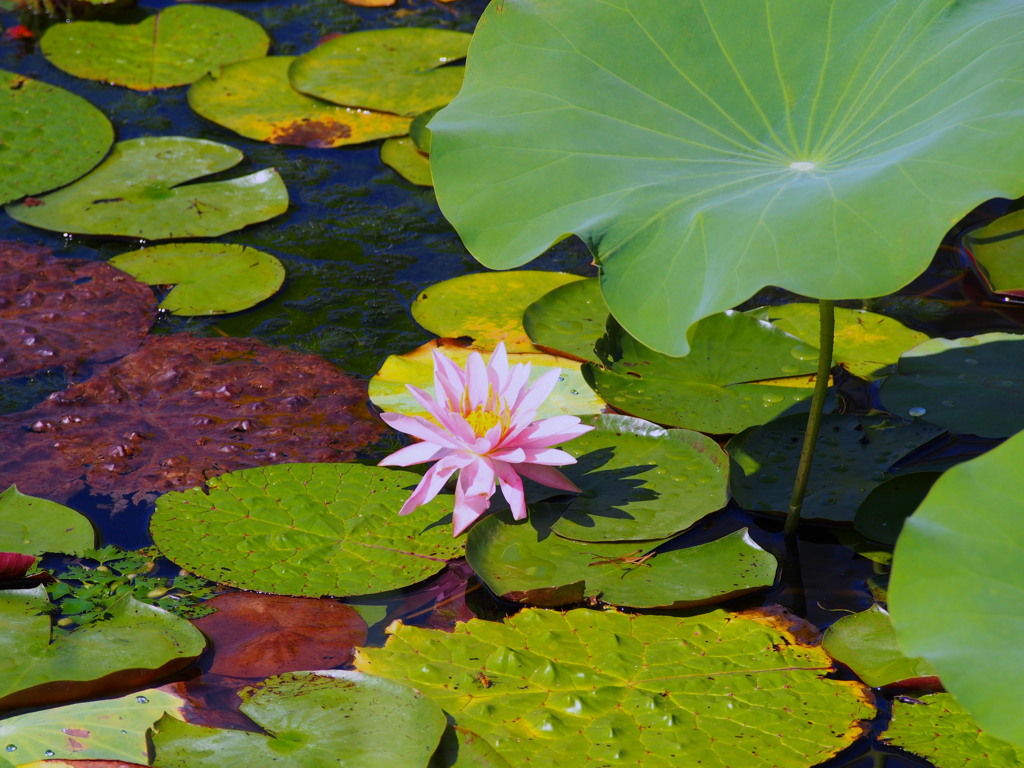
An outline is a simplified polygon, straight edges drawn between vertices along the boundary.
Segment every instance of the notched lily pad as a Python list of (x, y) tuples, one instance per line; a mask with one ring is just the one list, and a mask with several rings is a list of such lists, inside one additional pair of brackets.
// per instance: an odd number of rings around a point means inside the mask
[[(411, 384), (432, 392), (434, 385), (434, 368), (432, 352), (436, 348), (463, 368), (473, 349), (449, 339), (440, 339), (428, 343), (406, 354), (389, 356), (369, 384), (369, 395), (373, 403), (383, 411), (428, 417), (427, 413), (409, 392), (407, 385)], [(546, 354), (509, 354), (509, 364), (531, 363), (531, 378), (535, 379), (552, 368), (561, 369), (561, 379), (551, 394), (538, 409), (537, 419), (564, 414), (581, 416), (602, 412), (607, 406), (584, 382), (578, 361)]]
[(1024, 389), (1024, 336), (994, 332), (955, 339), (934, 338), (901, 355), (896, 371), (883, 382), (880, 395), (883, 405), (890, 411), (904, 418), (910, 416), (928, 421), (960, 434), (972, 434), (984, 437), (1007, 437), (1024, 429), (1024, 410), (1021, 406), (1021, 393)]
[(639, 608), (676, 608), (715, 603), (773, 585), (777, 567), (776, 559), (751, 540), (745, 529), (702, 545), (655, 554), (654, 549), (666, 541), (603, 543), (570, 541), (552, 533), (552, 523), (559, 518), (556, 509), (532, 508), (528, 520), (513, 521), (508, 513), (487, 516), (469, 531), (466, 556), (471, 566), (492, 591), (506, 599), (524, 604), (548, 607), (573, 604), (592, 597), (609, 604)]
[(1017, 210), (998, 218), (985, 226), (966, 233), (963, 238), (963, 244), (967, 248), (977, 272), (989, 289), (994, 293), (1020, 298), (1024, 298), (1024, 216), (1024, 210)]
[(524, 270), (498, 273), (484, 272), (464, 275), (432, 285), (419, 293), (410, 309), (417, 322), (427, 330), (443, 338), (469, 337), (473, 339), (473, 347), (489, 351), (502, 340), (509, 352), (537, 352), (522, 326), (523, 314), (529, 305), (555, 288), (582, 280), (578, 276), (560, 272)]
[[(860, 505), (872, 490), (891, 476), (889, 468), (900, 459), (944, 432), (941, 428), (924, 422), (905, 422), (879, 417), (825, 414), (823, 418), (802, 512), (804, 518), (835, 522), (852, 522)], [(780, 418), (768, 424), (751, 428), (735, 436), (726, 446), (731, 462), (730, 485), (733, 496), (742, 507), (754, 511), (784, 514), (788, 508), (806, 424), (806, 416), (797, 414)]]
[(90, 624), (51, 641), (51, 617), (43, 612), (49, 603), (45, 587), (39, 586), (33, 589), (0, 591), (0, 710), (33, 707), (104, 695), (139, 687), (169, 674), (185, 666), (199, 655), (206, 646), (205, 637), (187, 621), (155, 606), (143, 604), (126, 595), (111, 605), (108, 619)]
[(938, 680), (931, 665), (925, 659), (906, 657), (899, 648), (895, 631), (887, 611), (878, 604), (874, 604), (867, 610), (842, 617), (827, 629), (822, 640), (822, 646), (829, 655), (847, 666), (870, 687), (879, 687), (900, 684), (933, 689), (938, 686)]
[[(834, 358), (836, 363), (862, 379), (872, 380), (888, 373), (891, 366), (896, 363), (901, 353), (927, 340), (926, 334), (911, 330), (895, 319), (874, 312), (835, 307)], [(788, 333), (801, 339), (811, 346), (817, 346), (820, 332), (818, 304), (798, 302), (779, 306), (763, 307), (748, 313), (767, 320)]]
[(114, 140), (113, 128), (110, 122), (101, 112), (79, 96), (51, 85), (0, 69), (0, 205), (27, 195), (42, 193), (69, 183), (88, 172), (104, 157)]
[(234, 179), (187, 184), (194, 179), (229, 169), (243, 160), (242, 152), (224, 144), (181, 136), (137, 138), (117, 143), (108, 158), (93, 172), (71, 185), (28, 203), (7, 206), (6, 212), (17, 221), (39, 228), (69, 233), (157, 240), (197, 237), (215, 237), (276, 216), (288, 210), (288, 193), (275, 169), (267, 169)]
[(599, 362), (594, 348), (605, 333), (608, 316), (608, 309), (601, 294), (599, 280), (595, 277), (564, 285), (549, 292), (526, 308), (523, 317), (523, 326), (531, 341), (540, 348), (554, 354), (562, 354), (584, 361)]
[(152, 738), (160, 768), (224, 768), (243, 755), (255, 765), (274, 765), (283, 768), (301, 768), (342, 764), (348, 768), (378, 768), (382, 766), (426, 766), (438, 744), (446, 725), (445, 715), (435, 703), (421, 693), (393, 681), (349, 671), (299, 672), (267, 679), (259, 686), (243, 689), (241, 710), (266, 732), (262, 733), (201, 727), (165, 717), (157, 726)]
[(0, 722), (0, 744), (5, 745), (5, 752), (19, 754), (18, 760), (27, 762), (51, 758), (59, 760), (110, 760), (145, 765), (152, 764), (147, 735), (149, 728), (165, 714), (173, 718), (180, 718), (185, 703), (181, 696), (165, 687), (140, 691), (117, 698), (86, 702), (42, 710), (6, 718)]
[(579, 610), (562, 613), (540, 609), (526, 609), (500, 624), (478, 620), (457, 625), (452, 634), (395, 623), (385, 648), (361, 648), (355, 662), (357, 669), (410, 684), (449, 712), (458, 725), (476, 732), (513, 766), (548, 764), (552, 754), (572, 755), (573, 765), (634, 766), (675, 768), (683, 755), (687, 765), (745, 766), (756, 752), (759, 764), (795, 768), (818, 764), (856, 740), (874, 713), (869, 692), (861, 684), (824, 678), (832, 664), (820, 648), (802, 644), (780, 619), (714, 611), (687, 618)]
[(666, 538), (686, 529), (707, 515), (725, 506), (728, 500), (728, 457), (715, 441), (701, 433), (680, 429), (665, 429), (653, 423), (627, 416), (605, 415), (588, 419), (595, 429), (565, 444), (562, 448), (577, 459), (577, 463), (563, 468), (563, 472), (583, 491), (573, 497), (561, 517), (553, 523), (552, 530), (561, 536), (582, 541), (633, 541)]
[(79, 21), (51, 26), (40, 40), (41, 51), (53, 65), (75, 76), (112, 83), (143, 91), (191, 83), (220, 65), (239, 60), (260, 58), (265, 55), (269, 46), (269, 37), (258, 24), (235, 12), (208, 6), (170, 6), (135, 25), (96, 21)]
[(422, 186), (432, 186), (432, 180), (430, 172), (429, 155), (419, 150), (410, 137), (390, 138), (381, 146), (381, 161), (409, 182)]
[(405, 134), (409, 131), (410, 119), (390, 113), (344, 107), (307, 96), (293, 89), (288, 78), (288, 70), (295, 57), (272, 56), (252, 61), (237, 62), (206, 75), (192, 85), (188, 93), (189, 106), (201, 116), (246, 137), (277, 144), (323, 148), (337, 147)]
[(738, 312), (729, 311), (701, 319), (692, 332), (690, 352), (686, 357), (669, 357), (644, 346), (611, 320), (606, 334), (596, 345), (601, 364), (585, 363), (583, 374), (599, 395), (619, 410), (654, 422), (716, 434), (735, 433), (747, 427), (769, 422), (811, 397), (818, 350), (769, 323)]
[(356, 32), (332, 39), (297, 59), (291, 66), (289, 74), (293, 88), (306, 94), (341, 105), (411, 116), (445, 105), (456, 95), (462, 83), (463, 66), (443, 66), (466, 57), (471, 34), (448, 30), (417, 28), (394, 28)]
[(150, 285), (175, 285), (160, 304), (160, 308), (177, 315), (205, 315), (235, 312), (249, 308), (274, 295), (284, 282), (285, 268), (276, 257), (248, 247), (230, 244), (202, 243), (183, 243), (149, 247), (116, 256), (108, 263)]
[(367, 408), (365, 384), (349, 377), (322, 358), (276, 349), (248, 339), (201, 339), (186, 335), (150, 336), (142, 347), (95, 377), (53, 395), (31, 410), (0, 417), (0, 435), (8, 448), (0, 459), (0, 473), (25, 492), (63, 500), (87, 485), (95, 493), (115, 495), (166, 491), (200, 485), (211, 475), (263, 464), (293, 461), (346, 461), (354, 457), (356, 450), (377, 439), (386, 428)]
[(81, 555), (96, 544), (96, 535), (88, 518), (72, 509), (50, 501), (20, 493), (16, 486), (12, 485), (0, 493), (0, 552), (39, 555), (46, 553), (57, 553)]
[(917, 701), (894, 701), (891, 723), (883, 736), (883, 741), (926, 759), (937, 768), (1022, 768), (1024, 764), (1024, 748), (999, 739), (981, 729), (971, 715), (950, 694), (941, 693), (922, 697)]
[(88, 362), (107, 362), (139, 347), (155, 318), (156, 302), (151, 290), (122, 272), (102, 263), (52, 257), (48, 249), (0, 241), (0, 377), (18, 376), (46, 369), (65, 367), (73, 370)]
[(463, 541), (453, 539), (445, 519), (452, 509), (452, 496), (440, 496), (417, 515), (398, 517), (397, 512), (420, 476), (412, 472), (352, 464), (279, 464), (230, 473), (210, 480), (206, 487), (160, 496), (150, 527), (156, 545), (174, 562), (203, 577), (248, 590), (313, 597), (369, 594), (407, 586), (425, 579), (443, 569), (447, 560), (462, 555)]

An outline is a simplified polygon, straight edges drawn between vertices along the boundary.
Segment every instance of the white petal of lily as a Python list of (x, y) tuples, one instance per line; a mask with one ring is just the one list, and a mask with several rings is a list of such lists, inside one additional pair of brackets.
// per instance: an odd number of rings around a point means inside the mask
[(561, 369), (553, 369), (542, 376), (527, 390), (523, 393), (513, 407), (517, 411), (530, 411), (534, 413), (549, 396), (559, 381), (561, 373)]
[(520, 475), (549, 487), (561, 490), (581, 493), (581, 489), (571, 482), (564, 474), (550, 466), (523, 464), (516, 467)]
[(486, 404), (489, 390), (488, 373), (481, 355), (474, 351), (469, 357), (466, 364), (466, 379), (465, 394), (468, 395), (469, 408), (474, 409)]
[(506, 463), (499, 461), (494, 461), (494, 468), (498, 478), (502, 493), (509, 505), (514, 519), (520, 520), (527, 518), (527, 510), (525, 502), (525, 496), (521, 479), (513, 467)]
[(424, 441), (404, 447), (386, 457), (379, 462), (378, 466), (408, 466), (437, 460), (451, 453), (452, 449)]
[(399, 511), (399, 515), (408, 515), (417, 508), (431, 501), (440, 491), (451, 476), (462, 466), (464, 459), (458, 456), (449, 456), (433, 465), (426, 473), (412, 494)]
[(397, 430), (431, 443), (453, 449), (458, 449), (462, 446), (451, 433), (419, 416), (410, 416), (394, 413), (386, 412), (381, 414), (381, 418), (390, 426)]

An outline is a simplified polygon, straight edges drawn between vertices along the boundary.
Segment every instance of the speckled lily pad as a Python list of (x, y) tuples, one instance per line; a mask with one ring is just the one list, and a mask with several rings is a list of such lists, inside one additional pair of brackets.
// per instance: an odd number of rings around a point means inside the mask
[(355, 664), (358, 669), (407, 683), (439, 703), (457, 722), (487, 740), (515, 768), (548, 763), (552, 754), (572, 755), (572, 765), (668, 767), (686, 765), (747, 766), (754, 752), (760, 764), (786, 768), (807, 768), (832, 756), (861, 736), (865, 720), (874, 716), (870, 693), (861, 684), (825, 678), (832, 663), (820, 648), (802, 644), (779, 620), (714, 611), (688, 618), (577, 610), (565, 613), (529, 608), (502, 623), (477, 620), (457, 625), (452, 633), (395, 624), (385, 647), (360, 649)]

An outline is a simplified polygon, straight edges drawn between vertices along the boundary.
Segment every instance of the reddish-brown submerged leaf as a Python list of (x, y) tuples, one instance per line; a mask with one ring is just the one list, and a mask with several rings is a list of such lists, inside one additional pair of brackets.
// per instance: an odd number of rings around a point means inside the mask
[(298, 462), (341, 462), (353, 459), (355, 450), (379, 438), (385, 427), (367, 406), (366, 383), (348, 376), (320, 357), (276, 349), (250, 339), (203, 339), (184, 334), (148, 337), (142, 346), (94, 378), (54, 394), (32, 410), (0, 417), (0, 439), (6, 448), (0, 456), (0, 482), (16, 484), (25, 493), (63, 501), (87, 485), (93, 492), (115, 496), (175, 490), (202, 485), (208, 477), (259, 465)]
[(0, 582), (23, 578), (36, 559), (34, 556), (30, 555), (7, 552), (0, 552)]
[(292, 671), (327, 669), (351, 662), (354, 647), (366, 644), (367, 624), (353, 608), (335, 601), (244, 592), (218, 595), (206, 604), (218, 611), (193, 622), (211, 641), (215, 654), (209, 672), (240, 678), (261, 678)]
[(0, 377), (23, 375), (48, 368), (68, 367), (72, 369), (86, 362), (104, 362), (124, 355), (138, 347), (154, 320), (157, 302), (151, 288), (119, 270), (104, 263), (52, 257), (48, 249), (0, 240)]

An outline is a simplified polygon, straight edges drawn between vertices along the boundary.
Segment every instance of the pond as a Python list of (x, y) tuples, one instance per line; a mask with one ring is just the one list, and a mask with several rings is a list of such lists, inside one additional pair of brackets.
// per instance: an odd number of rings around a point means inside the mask
[[(180, 316), (160, 310), (148, 334), (174, 343), (183, 334), (203, 340), (255, 339), (270, 347), (322, 358), (355, 379), (335, 382), (333, 373), (293, 358), (260, 357), (266, 387), (296, 388), (280, 394), (305, 401), (329, 393), (354, 413), (361, 412), (366, 380), (378, 373), (388, 356), (405, 354), (436, 339), (415, 321), (409, 307), (427, 289), (447, 280), (484, 271), (440, 213), (432, 188), (411, 183), (381, 162), (381, 141), (324, 149), (274, 144), (247, 138), (202, 118), (188, 106), (186, 86), (141, 92), (69, 75), (46, 60), (36, 43), (47, 23), (0, 4), (0, 26), (28, 25), (22, 36), (9, 34), (0, 41), (0, 69), (55, 85), (86, 98), (112, 121), (117, 142), (156, 136), (182, 136), (222, 143), (242, 151), (243, 162), (210, 178), (221, 181), (273, 167), (279, 173), (290, 198), (285, 213), (216, 238), (216, 242), (247, 246), (278, 258), (285, 272), (283, 287), (256, 306), (229, 314)], [(473, 617), (500, 623), (522, 607), (489, 589), (462, 557), (423, 557), (442, 563), (416, 584), (393, 589), (374, 588), (374, 563), (338, 567), (369, 570), (366, 590), (316, 592), (316, 587), (278, 590), (284, 595), (306, 595), (305, 601), (287, 597), (240, 607), (238, 616), (214, 622), (208, 617), (195, 619), (206, 633), (218, 638), (218, 654), (208, 649), (196, 661), (162, 676), (141, 677), (145, 684), (132, 686), (122, 669), (72, 694), (60, 693), (63, 678), (58, 671), (54, 694), (8, 707), (0, 722), (0, 746), (10, 740), (6, 757), (18, 766), (14, 734), (2, 730), (14, 717), (47, 711), (46, 705), (121, 696), (163, 683), (173, 684), (172, 692), (190, 697), (189, 721), (212, 727), (260, 731), (254, 720), (273, 733), (265, 703), (258, 702), (241, 715), (236, 692), (273, 674), (309, 669), (352, 669), (350, 645), (384, 646), (391, 621), (447, 632)], [(854, 532), (850, 525), (807, 525), (800, 530), (798, 563), (788, 560), (781, 518), (746, 510), (735, 500), (672, 530), (685, 530), (658, 548), (659, 554), (710, 544), (745, 529), (753, 546), (783, 560), (782, 572), (762, 587), (722, 592), (713, 599), (693, 599), (687, 606), (634, 611), (652, 616), (701, 617), (713, 604), (734, 612), (781, 606), (807, 620), (817, 630), (824, 630), (843, 616), (867, 610), (884, 591), (891, 547), (881, 546)], [(153, 470), (151, 482), (104, 480), (62, 464), (46, 451), (21, 454), (12, 436), (0, 481), (4, 489), (16, 480), (21, 491), (58, 502), (86, 515), (99, 532), (99, 543), (135, 551), (155, 544), (150, 528), (158, 496), (167, 491), (178, 492), (236, 467), (230, 463), (188, 466), (192, 482), (172, 480), (170, 469)], [(969, 271), (957, 243), (961, 230), (993, 219), (1006, 210), (1005, 201), (991, 201), (952, 229), (929, 270), (900, 293), (866, 302), (864, 308), (895, 317), (917, 331), (954, 338), (990, 331), (1020, 332), (1024, 310), (989, 294)], [(332, 36), (362, 30), (421, 27), (472, 32), (486, 4), (481, 0), (401, 0), (390, 8), (360, 8), (332, 0), (254, 0), (208, 4), (254, 20), (270, 33), (272, 55), (298, 57)], [(8, 377), (0, 383), (0, 405), (8, 435), (48, 430), (45, 421), (18, 419), (53, 393), (100, 377), (128, 349), (110, 357)], [(301, 461), (346, 461), (369, 467), (408, 441), (397, 433), (379, 429), (374, 415), (331, 426), (329, 445), (318, 453), (294, 442), (237, 466), (279, 465), (295, 453)], [(893, 699), (914, 703), (921, 687), (877, 689), (872, 698), (878, 712), (862, 724), (864, 735), (850, 734), (836, 755), (815, 764), (828, 768), (874, 766), (927, 766), (933, 763), (878, 741), (887, 727)], [(144, 240), (67, 234), (26, 225), (5, 214), (0, 217), (0, 240), (45, 249), (61, 260), (104, 262), (149, 244)], [(966, 436), (938, 438), (931, 432), (919, 441), (920, 450), (901, 452), (901, 468), (932, 468), (982, 454), (1000, 441)], [(567, 238), (530, 264), (530, 269), (590, 278), (597, 275), (590, 252), (578, 238)], [(465, 742), (458, 762), (454, 761), (456, 730), (446, 730), (447, 752), (438, 753), (431, 765), (517, 765), (518, 746), (508, 741), (497, 749), (507, 763), (480, 751), (475, 763)], [(878, 384), (838, 373), (836, 384), (846, 411), (863, 413), (879, 408)], [(592, 554), (592, 565), (629, 563), (637, 572), (646, 567), (639, 542), (607, 556)], [(652, 467), (638, 457), (633, 466), (615, 468), (608, 486), (629, 495), (641, 482), (629, 478)], [(543, 589), (531, 602), (540, 606), (609, 608), (592, 594), (561, 602)], [(305, 479), (268, 474), (267, 485), (280, 481), (283, 493), (301, 496), (320, 481), (315, 474)], [(244, 549), (219, 553), (221, 559), (202, 573), (246, 571)], [(766, 288), (739, 309), (787, 304), (797, 297), (780, 290)], [(174, 3), (141, 1), (139, 9), (126, 9), (114, 16), (123, 23), (141, 20), (146, 13), (174, 7)], [(326, 433), (330, 415), (314, 414), (300, 426), (288, 426), (310, 444), (317, 428)], [(164, 347), (154, 367), (198, 353), (200, 342)], [(420, 724), (430, 717), (390, 688), (398, 715)], [(216, 368), (256, 354), (242, 345), (213, 355)], [(361, 722), (369, 744), (384, 745), (390, 737), (367, 716)], [(201, 599), (216, 593), (235, 594), (231, 586), (186, 582)], [(369, 626), (368, 635), (356, 627), (360, 619), (334, 613), (340, 603), (355, 605)], [(59, 572), (75, 559), (48, 554), (41, 566)], [(169, 526), (180, 550), (188, 553), (190, 530)], [(709, 452), (726, 443), (727, 429), (708, 429), (715, 439), (706, 438)], [(172, 577), (179, 567), (159, 558), (152, 576)], [(552, 512), (560, 497), (530, 507), (537, 520)], [(315, 605), (310, 615), (289, 626), (284, 617), (300, 612), (299, 602)], [(269, 747), (282, 754), (309, 737), (297, 725), (294, 743)], [(195, 765), (186, 749), (169, 762), (155, 761), (154, 765)], [(840, 666), (827, 678), (847, 682), (857, 680), (853, 673)], [(292, 680), (276, 690), (298, 698), (302, 681)], [(482, 696), (496, 686), (482, 670), (476, 677)], [(777, 737), (797, 739), (803, 723), (795, 722)], [(179, 395), (161, 391), (153, 396), (156, 409)], [(106, 332), (114, 336), (134, 334), (129, 322)], [(155, 439), (185, 440), (181, 432), (170, 428)], [(80, 342), (73, 327), (60, 330), (73, 336), (60, 343), (73, 347)], [(267, 546), (287, 548), (289, 543), (268, 533)], [(352, 595), (344, 600), (308, 600), (320, 594)], [(215, 376), (204, 372), (212, 401), (216, 399)], [(721, 762), (736, 768), (766, 764), (751, 756), (749, 763)], [(287, 765), (324, 765), (307, 755)], [(112, 577), (83, 576), (107, 584), (121, 577), (116, 567)], [(235, 382), (229, 376), (218, 383), (230, 397)], [(258, 592), (274, 592), (272, 580), (250, 587)], [(608, 763), (591, 757), (586, 765), (623, 764), (607, 756)], [(150, 599), (163, 597), (162, 587), (153, 583)], [(308, 564), (310, 574), (336, 567)], [(115, 420), (125, 415), (113, 407), (105, 418)], [(235, 432), (248, 432), (247, 422), (236, 421)], [(132, 454), (131, 437), (125, 437), (123, 453)], [(159, 714), (133, 731), (143, 734)], [(278, 665), (265, 666), (272, 656), (284, 657)], [(374, 663), (386, 667), (388, 659), (370, 656)], [(330, 628), (329, 643), (315, 637)], [(541, 734), (551, 723), (531, 724)], [(172, 733), (177, 726), (164, 721), (165, 732)], [(84, 621), (81, 612), (66, 627)], [(119, 613), (107, 626), (127, 619)], [(38, 506), (26, 514), (46, 515)], [(147, 567), (145, 557), (132, 567)], [(370, 705), (360, 700), (352, 711)], [(596, 629), (593, 638), (609, 636)], [(347, 431), (352, 445), (339, 436)], [(180, 631), (167, 626), (168, 636)]]

